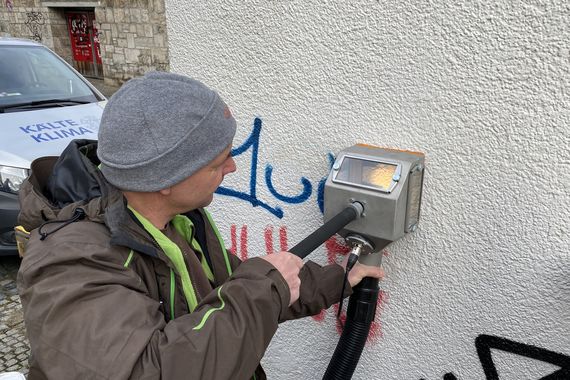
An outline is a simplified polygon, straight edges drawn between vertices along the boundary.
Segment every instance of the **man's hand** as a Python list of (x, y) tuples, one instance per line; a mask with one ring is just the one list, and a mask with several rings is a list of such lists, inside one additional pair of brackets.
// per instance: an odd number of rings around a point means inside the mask
[(298, 275), (303, 265), (302, 259), (290, 252), (282, 251), (277, 253), (260, 257), (271, 264), (278, 270), (289, 286), (291, 296), (289, 306), (299, 299), (301, 282)]
[[(384, 276), (384, 269), (374, 266), (364, 265), (356, 262), (354, 266), (348, 275), (348, 280), (351, 286), (352, 287), (356, 286), (364, 277), (372, 277), (382, 279)], [(346, 271), (346, 267), (348, 259), (348, 254), (341, 265)]]

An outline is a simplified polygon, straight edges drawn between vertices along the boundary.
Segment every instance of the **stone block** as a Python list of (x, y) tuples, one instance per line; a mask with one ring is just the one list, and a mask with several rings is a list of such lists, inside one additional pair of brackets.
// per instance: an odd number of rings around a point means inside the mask
[(148, 10), (144, 9), (141, 12), (141, 22), (146, 23), (148, 23), (150, 19), (149, 17)]
[(105, 13), (106, 15), (106, 21), (110, 23), (114, 23), (115, 21), (114, 12), (112, 8), (107, 8)]
[(54, 45), (53, 49), (58, 55), (62, 55), (57, 52), (61, 52), (61, 51), (64, 45), (62, 40), (64, 39), (60, 38), (55, 38), (54, 41)]
[(149, 7), (149, 0), (136, 0), (136, 6), (140, 9), (148, 9)]
[(52, 35), (55, 37), (68, 37), (69, 35), (68, 29), (67, 29), (66, 25), (52, 25), (51, 29), (52, 31)]
[(143, 36), (145, 35), (144, 30), (144, 25), (140, 24), (137, 24), (136, 27), (136, 32), (137, 36)]
[(116, 23), (121, 23), (125, 22), (125, 14), (124, 9), (120, 8), (114, 8), (114, 19)]
[(154, 42), (153, 38), (142, 37), (138, 37), (134, 39), (134, 43), (137, 48), (146, 47), (151, 48), (154, 46)]
[(149, 15), (150, 21), (151, 23), (156, 24), (164, 24), (165, 22), (165, 15), (164, 13), (160, 14), (156, 13), (150, 13)]
[(153, 37), (154, 33), (153, 32), (153, 26), (151, 25), (146, 24), (145, 26), (144, 24), (144, 35), (147, 37)]
[(140, 50), (138, 49), (125, 49), (125, 59), (127, 63), (136, 63), (138, 62), (138, 58), (140, 54)]
[(164, 14), (165, 12), (165, 0), (154, 0), (154, 8), (156, 13), (160, 14)]
[(152, 61), (151, 52), (148, 50), (145, 51), (141, 51), (141, 53), (139, 57), (139, 64), (145, 66), (150, 66)]
[[(94, 9), (95, 19), (96, 20), (100, 22), (105, 22), (106, 20), (106, 12), (107, 8), (105, 7), (97, 7)], [(49, 8), (50, 10), (55, 8)]]
[(153, 63), (155, 64), (168, 63), (168, 60), (167, 53), (166, 49), (153, 49), (152, 53)]
[(115, 53), (112, 60), (114, 64), (124, 64), (126, 61), (125, 55), (123, 54), (119, 54)]
[(142, 21), (141, 10), (135, 8), (131, 10), (131, 22), (138, 23), (139, 23)]
[(67, 19), (66, 19), (64, 11), (60, 9), (56, 8), (49, 8), (51, 12), (50, 16), (50, 21), (51, 25), (67, 25)]
[(130, 48), (135, 48), (135, 40), (134, 34), (130, 33), (127, 36), (127, 47)]
[(123, 7), (124, 15), (124, 21), (128, 23), (131, 22), (131, 9), (127, 7)]
[(154, 46), (157, 47), (165, 47), (165, 36), (163, 35), (155, 35), (154, 38)]
[(52, 50), (54, 50), (54, 43), (53, 38), (52, 38), (48, 36), (42, 36), (42, 43), (46, 46)]

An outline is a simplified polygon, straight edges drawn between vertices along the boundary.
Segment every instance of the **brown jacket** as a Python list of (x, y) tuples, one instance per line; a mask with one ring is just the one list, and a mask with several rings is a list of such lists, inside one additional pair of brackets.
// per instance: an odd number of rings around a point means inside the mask
[[(323, 267), (311, 262), (306, 263), (300, 274), (302, 283), (300, 300), (288, 308), (289, 290), (280, 273), (265, 260), (254, 258), (241, 263), (236, 256), (228, 254), (204, 210), (193, 210), (192, 220), (202, 221), (208, 262), (214, 276), (212, 291), (199, 298), (197, 306), (191, 313), (178, 271), (161, 248), (127, 208), (122, 193), (108, 184), (96, 168), (95, 143), (88, 141), (73, 141), (57, 163), (55, 157), (36, 160), (32, 167), (33, 174), (22, 187), (20, 194), (21, 207), (20, 222), (31, 234), (18, 276), (18, 283), (31, 350), (29, 379), (259, 379), (266, 378), (259, 363), (280, 321), (315, 314), (338, 300), (344, 270), (338, 264)], [(191, 260), (185, 260), (186, 265), (194, 265)], [(189, 268), (192, 274), (198, 268)]]

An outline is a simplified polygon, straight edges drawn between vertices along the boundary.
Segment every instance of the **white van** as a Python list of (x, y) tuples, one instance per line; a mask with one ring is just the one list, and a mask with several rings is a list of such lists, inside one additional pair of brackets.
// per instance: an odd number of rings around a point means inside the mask
[(7, 38), (0, 38), (0, 256), (17, 254), (14, 228), (19, 210), (17, 195), (21, 183), (28, 175), (31, 162), (40, 156), (58, 156), (72, 139), (96, 139), (102, 112), (107, 100), (102, 94), (67, 63), (46, 47), (33, 41)]

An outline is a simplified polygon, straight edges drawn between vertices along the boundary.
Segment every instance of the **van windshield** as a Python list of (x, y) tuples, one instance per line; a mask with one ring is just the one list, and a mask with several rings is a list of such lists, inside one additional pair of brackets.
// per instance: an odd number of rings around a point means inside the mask
[(66, 101), (68, 105), (95, 102), (100, 100), (82, 79), (51, 51), (41, 46), (0, 46), (0, 108), (33, 103), (41, 103), (48, 104), (54, 100)]

